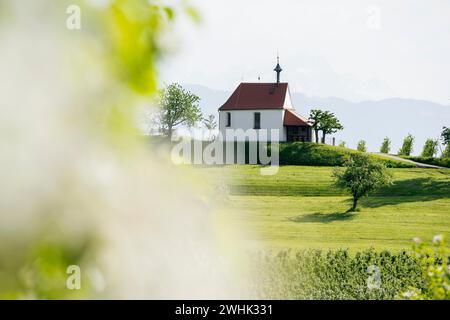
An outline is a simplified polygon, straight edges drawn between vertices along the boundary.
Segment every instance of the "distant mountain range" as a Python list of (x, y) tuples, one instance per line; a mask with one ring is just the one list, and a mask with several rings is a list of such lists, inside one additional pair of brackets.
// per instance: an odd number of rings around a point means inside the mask
[[(414, 154), (420, 154), (424, 143), (427, 138), (438, 138), (443, 126), (450, 127), (450, 105), (442, 105), (428, 101), (398, 98), (393, 98), (376, 101), (369, 101), (353, 102), (334, 97), (323, 98), (319, 97), (309, 97), (301, 93), (291, 92), (293, 102), (297, 112), (308, 117), (310, 109), (317, 108), (334, 112), (344, 126), (344, 130), (334, 134), (337, 143), (342, 140), (351, 148), (355, 148), (358, 141), (362, 139), (366, 140), (369, 151), (378, 151), (384, 137), (389, 137), (392, 141), (392, 153), (396, 153), (406, 135), (410, 133), (416, 138), (414, 146)], [(185, 88), (198, 95), (201, 99), (200, 105), (204, 113), (217, 115), (217, 110), (231, 95), (232, 91), (216, 90), (201, 85), (185, 84)]]

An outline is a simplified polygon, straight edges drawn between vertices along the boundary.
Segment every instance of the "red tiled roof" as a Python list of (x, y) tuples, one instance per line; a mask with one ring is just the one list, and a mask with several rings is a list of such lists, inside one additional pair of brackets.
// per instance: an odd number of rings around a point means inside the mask
[(284, 116), (283, 126), (311, 126), (307, 119), (298, 114), (294, 111), (290, 110), (286, 110)]
[(233, 93), (224, 105), (222, 105), (218, 110), (235, 110), (258, 109), (283, 109), (288, 88), (288, 83), (280, 83), (277, 87), (276, 83), (241, 83)]

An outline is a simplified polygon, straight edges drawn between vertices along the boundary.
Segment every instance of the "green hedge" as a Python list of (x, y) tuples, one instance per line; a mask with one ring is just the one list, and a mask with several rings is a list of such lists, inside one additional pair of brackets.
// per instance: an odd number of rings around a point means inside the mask
[[(358, 153), (362, 153), (348, 148), (312, 143), (293, 142), (291, 143), (285, 142), (287, 143), (280, 143), (280, 165), (298, 165), (321, 166), (342, 166), (349, 155)], [(379, 155), (370, 155), (374, 158), (384, 163), (387, 167), (398, 168), (410, 168), (415, 166), (410, 163), (395, 160)]]
[[(280, 165), (294, 165), (317, 166), (342, 166), (349, 155), (362, 152), (346, 148), (322, 144), (303, 142), (281, 142), (279, 145), (279, 161)], [(399, 161), (380, 155), (370, 154), (370, 156), (384, 163), (387, 167), (396, 168), (411, 168), (416, 166), (406, 161)], [(237, 160), (237, 150), (245, 150), (245, 163), (249, 163), (249, 156), (250, 142), (235, 142), (234, 146), (235, 150), (235, 163)], [(210, 142), (207, 141), (201, 141), (203, 151)], [(224, 142), (223, 147), (224, 151), (223, 156), (223, 160), (225, 163), (226, 155), (226, 147)], [(162, 144), (164, 140), (152, 140), (153, 144)], [(271, 144), (266, 145), (268, 150), (267, 154), (271, 155)], [(194, 141), (191, 141), (191, 150), (194, 150)], [(258, 154), (257, 162), (260, 163)], [(171, 142), (173, 147), (176, 143)], [(193, 161), (193, 154), (190, 159)], [(259, 148), (257, 143), (255, 148)]]
[[(345, 250), (322, 252), (317, 250), (293, 252), (283, 251), (276, 254), (261, 254), (253, 257), (254, 261), (258, 268), (252, 279), (253, 291), (257, 298), (262, 299), (379, 299), (395, 299), (400, 292), (405, 291), (411, 286), (425, 290), (427, 281), (423, 278), (420, 263), (412, 256), (405, 252), (394, 254), (387, 251), (379, 252), (372, 250), (359, 252), (355, 255), (351, 255)], [(378, 270), (380, 275), (380, 281), (370, 281), (369, 277), (375, 274), (370, 270)], [(373, 284), (378, 284), (376, 288), (368, 288), (368, 281)]]
[(450, 168), (450, 158), (440, 158), (424, 157), (404, 156), (401, 157), (403, 158), (417, 162), (427, 164), (444, 167), (446, 167)]

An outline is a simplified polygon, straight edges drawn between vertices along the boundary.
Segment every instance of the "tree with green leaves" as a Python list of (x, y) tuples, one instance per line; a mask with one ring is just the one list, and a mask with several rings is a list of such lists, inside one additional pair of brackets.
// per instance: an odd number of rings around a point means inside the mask
[(312, 129), (314, 130), (315, 134), (315, 142), (318, 143), (319, 141), (319, 132), (321, 128), (321, 126), (323, 115), (323, 111), (318, 109), (312, 109), (310, 112), (309, 120), (313, 121), (312, 122)]
[(188, 128), (193, 126), (202, 119), (202, 113), (199, 104), (200, 98), (194, 94), (186, 90), (176, 83), (174, 83), (167, 86), (160, 91), (159, 100), (160, 111), (158, 115), (158, 120), (160, 128), (163, 134), (167, 135), (169, 142), (172, 138), (173, 132), (176, 127), (180, 125), (186, 125)]
[(203, 124), (208, 131), (209, 135), (209, 139), (211, 139), (212, 134), (213, 136), (213, 132), (217, 127), (217, 123), (213, 114), (211, 114), (209, 115), (203, 119)]
[(447, 145), (449, 145), (450, 143), (450, 128), (448, 128), (444, 126), (443, 129), (443, 131), (441, 133), (441, 139), (442, 139), (444, 144)]
[(357, 150), (363, 152), (367, 152), (366, 141), (364, 140), (360, 140), (357, 145)]
[(410, 134), (409, 134), (404, 138), (402, 146), (398, 152), (398, 155), (409, 156), (412, 154), (413, 150), (413, 146), (415, 138)]
[(380, 148), (380, 153), (382, 153), (389, 154), (389, 153), (391, 149), (391, 140), (387, 137), (385, 137)]
[(320, 128), (322, 132), (322, 143), (325, 143), (325, 139), (327, 134), (332, 134), (344, 128), (340, 122), (334, 114), (326, 110), (323, 114), (321, 121)]
[(442, 158), (450, 158), (450, 145), (447, 145), (443, 151), (442, 152)]
[(443, 152), (442, 157), (449, 158), (450, 158), (450, 128), (444, 127), (443, 126), (443, 130), (441, 134), (441, 138), (445, 147), (444, 151)]
[(346, 142), (344, 141), (340, 141), (339, 145), (337, 146), (344, 148), (346, 147)]
[(332, 112), (328, 111), (324, 111), (316, 109), (311, 110), (309, 119), (313, 121), (313, 129), (315, 132), (316, 139), (316, 143), (318, 143), (319, 135), (319, 131), (322, 131), (322, 137), (321, 142), (325, 144), (326, 135), (334, 133), (344, 128), (339, 121), (336, 116)]
[(343, 168), (336, 167), (333, 172), (333, 176), (335, 179), (335, 185), (340, 188), (346, 189), (351, 193), (353, 200), (351, 209), (348, 211), (354, 211), (357, 207), (358, 200), (362, 197), (379, 188), (385, 186), (392, 184), (392, 176), (381, 162), (371, 159), (369, 155), (365, 154), (352, 154), (345, 163)]
[(423, 151), (422, 152), (422, 156), (425, 157), (433, 157), (437, 154), (438, 150), (438, 146), (439, 144), (438, 140), (429, 138), (430, 139), (427, 139), (424, 145)]

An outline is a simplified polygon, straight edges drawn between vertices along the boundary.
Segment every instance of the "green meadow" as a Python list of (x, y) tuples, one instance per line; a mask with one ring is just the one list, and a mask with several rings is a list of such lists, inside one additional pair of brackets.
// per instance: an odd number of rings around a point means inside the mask
[(358, 213), (345, 213), (350, 206), (350, 197), (342, 190), (336, 188), (333, 184), (332, 167), (294, 166), (282, 166), (277, 174), (272, 176), (264, 176), (260, 174), (260, 167), (252, 165), (231, 165), (231, 166), (197, 169), (204, 175), (225, 186), (228, 196), (225, 202), (223, 213), (240, 228), (244, 230), (246, 244), (250, 247), (254, 246), (276, 250), (285, 249), (348, 249), (353, 252), (370, 248), (395, 251), (411, 248), (411, 241), (415, 236), (429, 241), (436, 233), (450, 237), (450, 169), (437, 169), (395, 168), (390, 169), (394, 178), (394, 184), (376, 192), (360, 201)]

